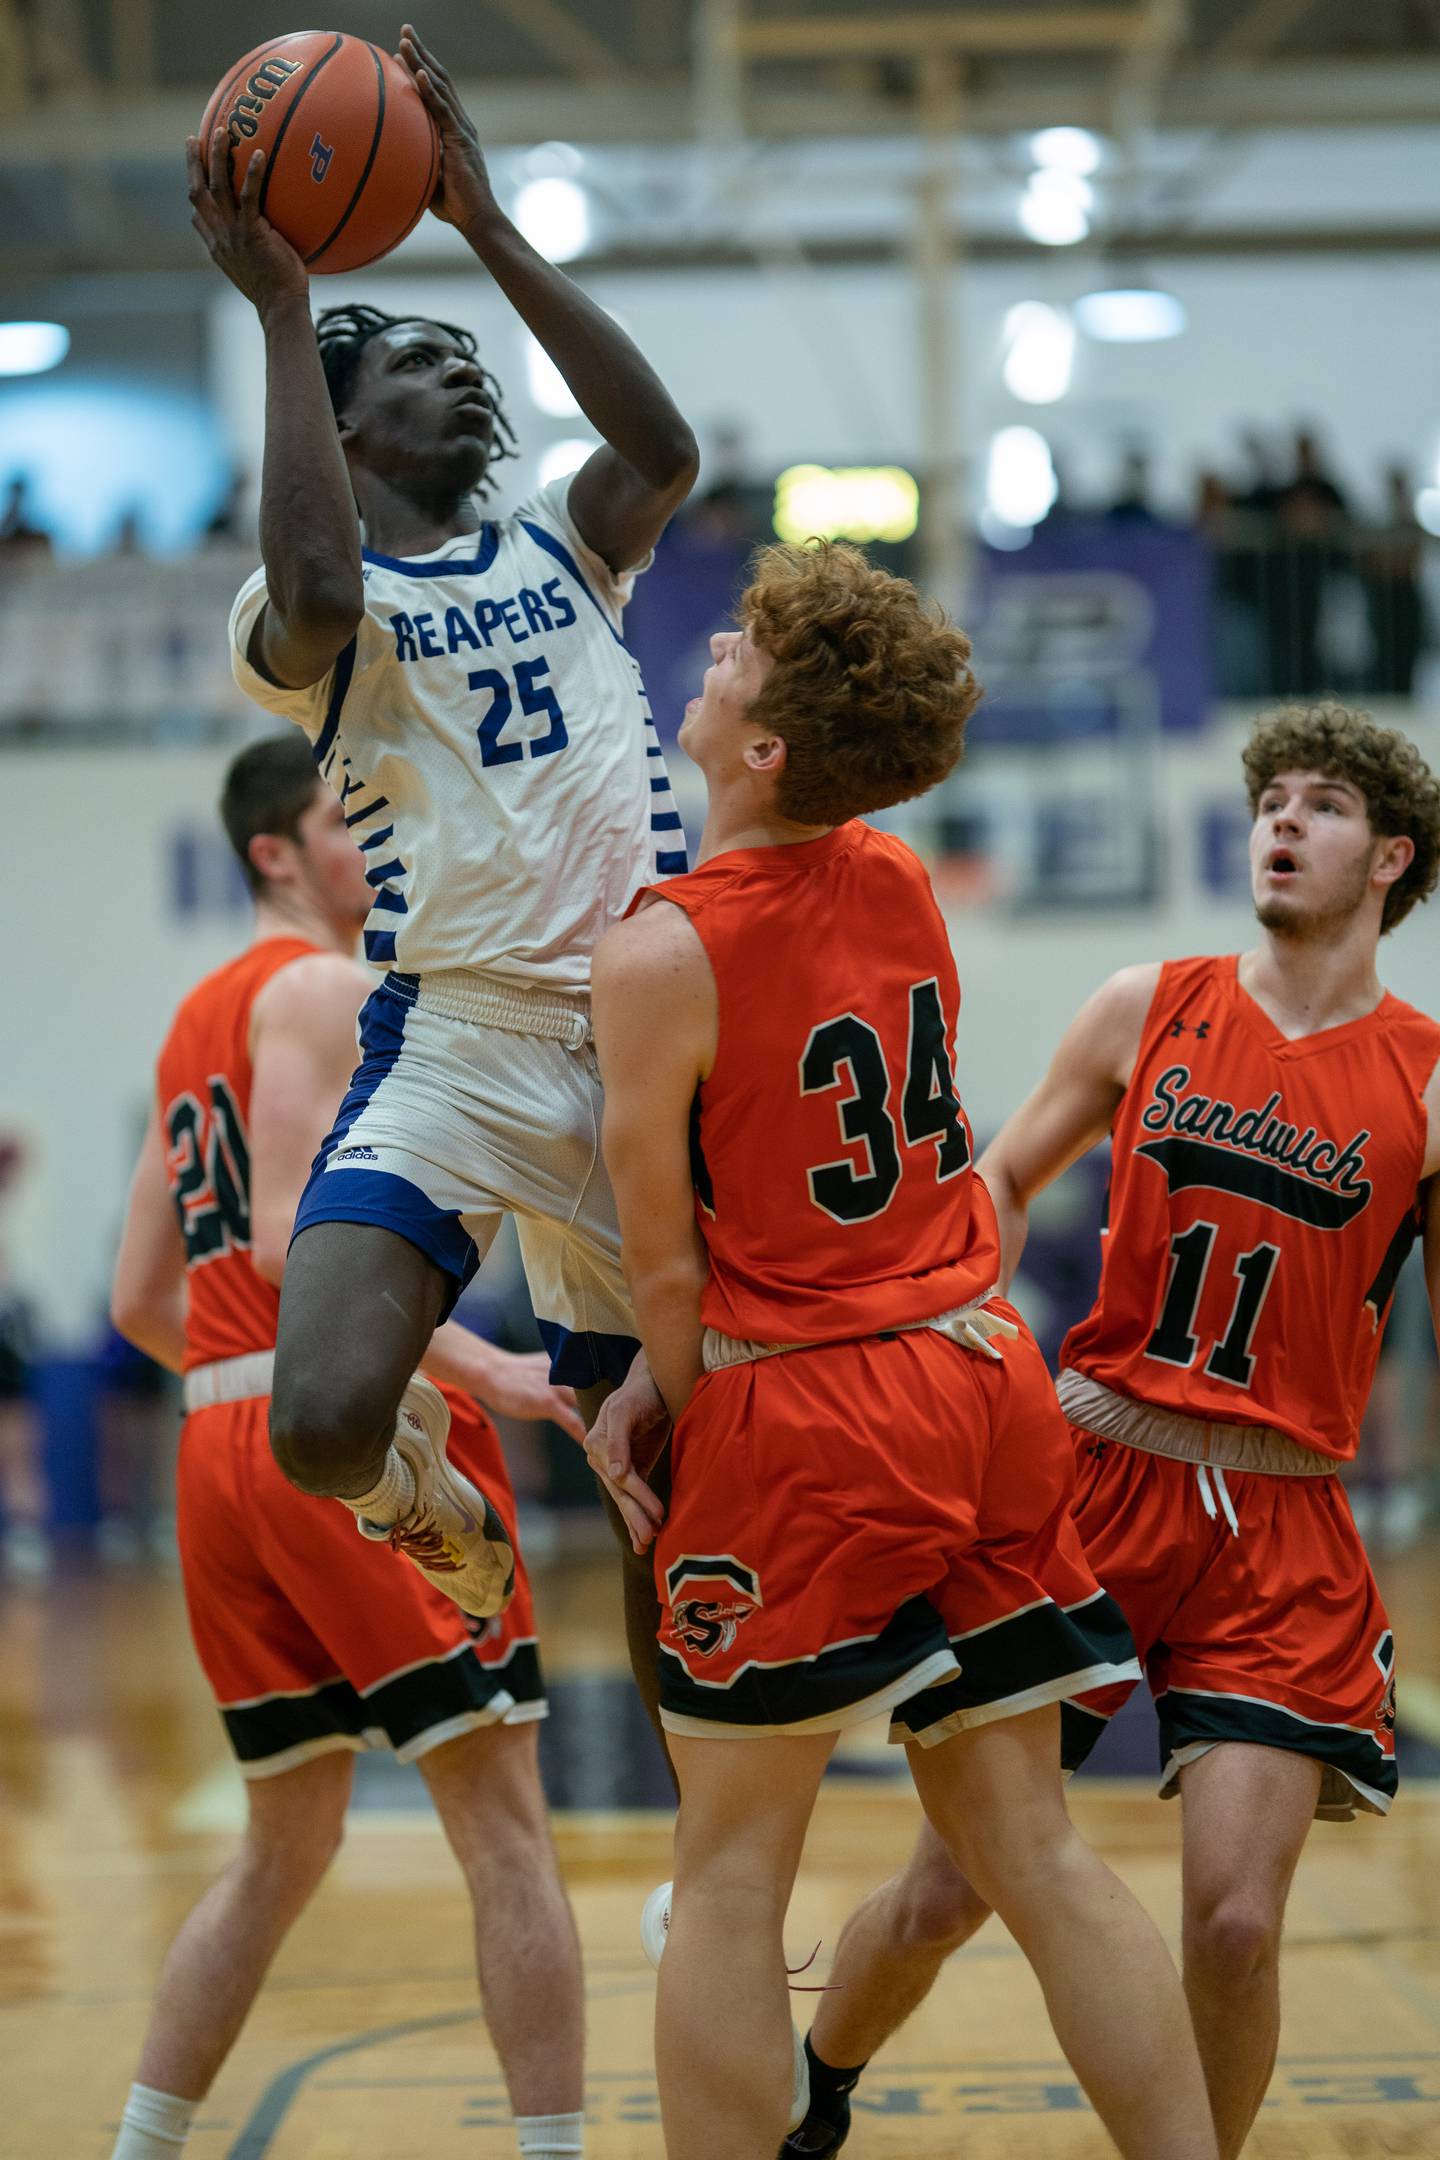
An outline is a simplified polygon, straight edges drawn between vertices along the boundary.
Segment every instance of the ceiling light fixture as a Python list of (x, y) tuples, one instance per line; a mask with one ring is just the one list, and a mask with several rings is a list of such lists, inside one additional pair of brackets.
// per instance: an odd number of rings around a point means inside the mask
[(1007, 350), (1002, 370), (1004, 383), (1013, 396), (1032, 405), (1053, 403), (1064, 397), (1070, 386), (1076, 342), (1074, 326), (1067, 311), (1039, 302), (1025, 302), (1008, 309), (1004, 327)]
[(71, 343), (69, 330), (61, 324), (41, 321), (13, 321), (0, 323), (0, 376), (20, 376), (42, 373), (54, 368), (65, 358)]
[(1115, 286), (1084, 295), (1074, 303), (1074, 316), (1079, 327), (1087, 337), (1104, 342), (1148, 342), (1175, 338), (1186, 330), (1188, 318), (1182, 302), (1171, 293), (1148, 286)]
[(1029, 147), (1032, 158), (1037, 166), (1059, 170), (1082, 177), (1094, 174), (1102, 160), (1102, 146), (1099, 138), (1089, 130), (1073, 126), (1054, 126), (1040, 131), (1031, 137)]
[(585, 252), (590, 240), (590, 210), (588, 193), (574, 178), (555, 176), (528, 180), (517, 193), (514, 212), (515, 222), (529, 243), (552, 263), (570, 262)]
[(1046, 246), (1075, 245), (1087, 237), (1090, 229), (1089, 212), (1093, 205), (1093, 188), (1082, 176), (1044, 168), (1032, 174), (1019, 205), (1019, 217), (1022, 228), (1030, 238)]

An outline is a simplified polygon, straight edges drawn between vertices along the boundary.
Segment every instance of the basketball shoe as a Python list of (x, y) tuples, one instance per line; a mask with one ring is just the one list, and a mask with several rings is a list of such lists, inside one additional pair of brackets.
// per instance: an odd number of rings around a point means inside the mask
[(397, 1419), (394, 1445), (413, 1475), (416, 1497), (410, 1513), (400, 1522), (384, 1525), (356, 1515), (361, 1534), (401, 1552), (429, 1582), (473, 1617), (485, 1620), (503, 1611), (513, 1595), (515, 1575), (514, 1542), (497, 1510), (479, 1489), (449, 1462), (445, 1448), (451, 1414), (441, 1392), (417, 1374), (406, 1387)]
[[(642, 1910), (640, 1929), (642, 1946), (650, 1963), (658, 1969), (665, 1946), (670, 1925), (672, 1884), (667, 1881), (651, 1892)], [(787, 2125), (787, 2134), (796, 2132), (805, 2124), (809, 2109), (809, 2072), (803, 2042), (792, 2024), (794, 2059), (791, 2112)]]
[[(857, 2071), (838, 2084), (831, 2075), (829, 2089), (816, 2090), (812, 2079), (807, 2091), (807, 2111), (802, 2121), (792, 2127), (781, 2148), (779, 2160), (829, 2160), (841, 2150), (851, 2130), (851, 2108), (850, 2093), (858, 2079)], [(806, 2040), (807, 2070), (811, 2063)], [(823, 2074), (827, 2066), (822, 2063), (817, 2065)]]

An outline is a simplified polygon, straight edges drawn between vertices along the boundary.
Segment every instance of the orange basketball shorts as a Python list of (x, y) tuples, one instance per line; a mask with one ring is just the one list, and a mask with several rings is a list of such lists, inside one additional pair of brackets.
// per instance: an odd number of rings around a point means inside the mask
[[(1209, 1470), (1074, 1430), (1079, 1470), (1075, 1518), (1089, 1561), (1129, 1623), (1158, 1710), (1165, 1796), (1174, 1796), (1182, 1767), (1221, 1742), (1246, 1742), (1308, 1755), (1325, 1766), (1317, 1814), (1343, 1821), (1359, 1808), (1385, 1814), (1395, 1792), (1394, 1636), (1340, 1480)], [(1066, 1764), (1082, 1760), (1131, 1689), (1123, 1684), (1066, 1709)]]
[[(328, 1750), (388, 1746), (407, 1761), (475, 1726), (529, 1721), (546, 1715), (529, 1584), (517, 1553), (516, 1593), (504, 1614), (488, 1622), (472, 1620), (388, 1546), (365, 1540), (343, 1504), (295, 1491), (276, 1467), (268, 1440), (268, 1397), (194, 1411), (185, 1421), (180, 1443), (177, 1526), (184, 1586), (193, 1638), (241, 1770), (249, 1778), (272, 1775)], [(492, 1498), (513, 1529), (514, 1499), (495, 1428), (470, 1399), (446, 1387), (452, 1420), (450, 1457)]]
[(676, 1734), (740, 1736), (835, 1730), (889, 1710), (892, 1739), (935, 1744), (958, 1731), (1139, 1674), (1122, 1617), (1092, 1575), (1069, 1514), (1075, 1471), (1070, 1437), (1038, 1348), (1024, 1329), (994, 1362), (926, 1329), (809, 1348), (706, 1374), (680, 1419), (673, 1442), (673, 1496), (656, 1548), (663, 1723)]

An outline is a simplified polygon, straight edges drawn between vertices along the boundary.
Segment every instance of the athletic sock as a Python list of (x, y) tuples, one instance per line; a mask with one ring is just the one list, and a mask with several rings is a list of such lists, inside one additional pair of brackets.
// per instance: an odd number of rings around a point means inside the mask
[(572, 2160), (583, 2153), (584, 2116), (579, 2112), (571, 2114), (522, 2117), (515, 2118), (520, 2154), (527, 2160)]
[(804, 2045), (809, 2073), (811, 2108), (832, 2119), (839, 2111), (839, 2103), (847, 2101), (867, 2065), (863, 2062), (855, 2066), (842, 2068), (829, 2065), (817, 2055), (807, 2034)]
[(373, 1488), (363, 1494), (343, 1497), (345, 1505), (361, 1516), (384, 1525), (392, 1525), (404, 1521), (414, 1508), (416, 1500), (416, 1484), (411, 1466), (392, 1443), (388, 1450), (381, 1478)]
[(136, 2083), (132, 2087), (122, 2114), (119, 2136), (111, 2160), (175, 2160), (187, 2141), (198, 2103)]

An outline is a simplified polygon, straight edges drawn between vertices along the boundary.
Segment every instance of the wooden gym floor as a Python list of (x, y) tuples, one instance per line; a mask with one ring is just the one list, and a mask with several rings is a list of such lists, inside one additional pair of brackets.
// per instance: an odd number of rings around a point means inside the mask
[[(0, 2038), (5, 2066), (0, 2132), (4, 2160), (105, 2160), (138, 2048), (154, 1977), (172, 1932), (228, 1852), (241, 1798), (191, 1656), (177, 1584), (164, 1577), (109, 1574), (73, 1561), (43, 1589), (0, 1589)], [(466, 1904), (415, 1774), (363, 1757), (347, 1848), (287, 1947), (187, 2149), (194, 2160), (509, 2160), (514, 2146), (497, 2067), (475, 2007)], [(1393, 1820), (1316, 1829), (1299, 1870), (1285, 1959), (1286, 2022), (1280, 2071), (1248, 2151), (1258, 2160), (1370, 2160), (1370, 2156), (1440, 2156), (1440, 1781), (1440, 1623), (1433, 1540), (1382, 1571), (1401, 1646), (1401, 1711), (1410, 1773)], [(600, 1556), (539, 1571), (542, 1635), (561, 1707), (546, 1740), (560, 1849), (586, 1949), (590, 2008), (588, 2160), (660, 2160), (662, 2149), (650, 2062), (653, 1977), (637, 1945), (641, 1898), (669, 1869), (669, 1820), (623, 1676), (612, 1567)], [(1096, 2160), (1110, 2150), (1056, 2050), (1027, 1968), (995, 1924), (947, 1970), (929, 2003), (877, 2060), (865, 2082), (849, 2151), (856, 2160)], [(821, 1798), (790, 1920), (793, 1958), (821, 1939), (820, 1978), (849, 1906), (901, 1859), (915, 1826), (914, 1804), (876, 1732), (847, 1747)], [(1073, 1790), (1076, 1817), (1176, 1939), (1178, 1811), (1155, 1800), (1149, 1775), (1083, 1778)]]

